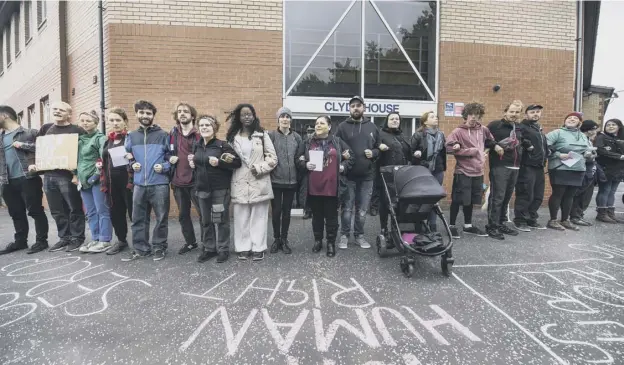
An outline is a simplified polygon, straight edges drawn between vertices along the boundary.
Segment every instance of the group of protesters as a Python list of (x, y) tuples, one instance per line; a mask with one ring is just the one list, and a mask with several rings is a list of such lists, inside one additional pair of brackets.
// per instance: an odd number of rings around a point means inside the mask
[[(292, 129), (292, 111), (285, 107), (276, 111), (277, 129), (263, 128), (252, 104), (238, 104), (225, 120), (229, 125), (223, 141), (216, 136), (222, 125), (214, 115), (201, 114), (189, 103), (179, 103), (172, 114), (176, 124), (169, 133), (154, 123), (158, 110), (150, 101), (140, 100), (133, 105), (139, 128), (129, 132), (129, 118), (124, 108), (110, 108), (105, 122), (93, 111), (79, 113), (76, 124), (71, 106), (61, 101), (51, 104), (51, 122), (37, 130), (21, 127), (11, 106), (1, 105), (0, 187), (15, 229), (14, 239), (0, 254), (23, 250), (30, 254), (45, 250), (116, 254), (129, 247), (127, 221), (131, 220), (132, 248), (122, 262), (151, 257), (157, 262), (165, 257), (168, 246), (168, 225), (171, 188), (178, 208), (184, 243), (178, 254), (186, 254), (201, 246), (198, 263), (214, 258), (222, 264), (230, 256), (230, 220), (233, 215), (234, 248), (239, 260), (263, 261), (265, 252), (290, 254), (292, 250), (288, 237), (294, 198), (303, 191), (302, 203), (312, 219), (313, 252), (318, 253), (325, 247), (328, 258), (336, 255), (336, 248), (347, 249), (351, 241), (361, 248), (370, 248), (364, 232), (372, 196), (379, 193), (379, 216), (382, 234), (388, 234), (389, 200), (382, 194), (379, 167), (410, 164), (425, 166), (442, 185), (447, 167), (447, 154), (455, 156), (450, 211), (451, 236), (461, 238), (456, 222), (460, 211), (464, 213), (463, 233), (503, 240), (506, 236), (538, 229), (573, 230), (592, 225), (584, 216), (597, 184), (597, 222), (624, 223), (615, 213), (615, 193), (624, 176), (624, 127), (619, 119), (608, 120), (602, 128), (576, 111), (564, 116), (562, 126), (545, 134), (540, 123), (543, 107), (535, 103), (525, 107), (518, 99), (505, 108), (501, 119), (482, 126), (485, 109), (481, 103), (468, 103), (462, 112), (463, 122), (447, 136), (440, 130), (435, 112), (423, 113), (418, 130), (409, 137), (400, 128), (401, 116), (394, 112), (387, 115), (380, 129), (365, 116), (365, 101), (357, 95), (349, 101), (350, 117), (333, 130), (331, 117), (323, 115), (315, 120), (314, 128), (302, 137)], [(38, 170), (35, 162), (36, 138), (64, 134), (78, 134), (78, 157), (76, 170)], [(472, 224), (473, 206), (483, 204), (485, 164), (489, 163), (488, 222), (484, 230)], [(544, 199), (546, 173), (552, 189), (548, 203), (550, 218), (545, 226), (539, 223), (538, 211)], [(60, 241), (48, 247), (48, 221), (42, 202), (44, 192)], [(28, 248), (29, 225), (27, 215), (35, 220), (36, 242)], [(197, 240), (191, 214), (193, 205), (199, 216), (200, 236)], [(514, 223), (509, 225), (508, 206), (515, 190)], [(272, 215), (273, 241), (269, 248), (267, 240), (268, 216)], [(425, 224), (430, 231), (438, 230), (434, 213)], [(113, 130), (106, 136), (98, 128), (103, 121)], [(85, 237), (85, 221), (91, 233), (89, 241)], [(155, 220), (150, 239), (152, 212)]]

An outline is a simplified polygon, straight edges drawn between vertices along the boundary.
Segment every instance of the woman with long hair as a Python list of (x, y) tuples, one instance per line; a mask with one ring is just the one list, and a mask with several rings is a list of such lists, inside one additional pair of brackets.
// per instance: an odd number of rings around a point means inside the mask
[(622, 121), (618, 119), (609, 119), (604, 126), (604, 131), (598, 134), (595, 140), (595, 146), (597, 149), (597, 162), (604, 172), (607, 181), (598, 181), (599, 190), (596, 196), (596, 203), (598, 214), (596, 220), (608, 223), (624, 223), (624, 220), (617, 218), (615, 214), (615, 194), (620, 183), (624, 178), (624, 127)]
[(129, 167), (129, 163), (121, 164), (114, 164), (111, 153), (112, 149), (121, 148), (121, 151), (125, 151), (124, 143), (128, 132), (128, 118), (126, 112), (123, 108), (115, 107), (109, 110), (107, 118), (109, 126), (112, 130), (109, 134), (103, 149), (102, 158), (101, 184), (111, 208), (111, 214), (112, 226), (117, 240), (106, 253), (110, 255), (116, 254), (128, 247), (127, 237), (128, 229), (127, 219), (132, 220), (132, 206), (133, 170)]
[[(399, 165), (409, 165), (411, 158), (411, 149), (408, 141), (403, 134), (400, 125), (401, 118), (399, 114), (394, 112), (387, 115), (380, 133), (381, 142), (379, 148), (381, 152), (378, 162), (380, 168), (384, 166)], [(380, 207), (379, 212), (382, 234), (388, 238), (388, 227), (389, 205), (384, 189), (380, 182), (378, 185), (380, 196)]]
[[(586, 135), (580, 131), (582, 120), (582, 113), (574, 112), (567, 115), (564, 121), (564, 126), (550, 132), (546, 135), (548, 147), (552, 153), (548, 157), (549, 178), (552, 191), (548, 204), (550, 213), (550, 219), (546, 227), (561, 231), (566, 229), (578, 231), (578, 227), (571, 223), (569, 219), (575, 194), (582, 185), (585, 174), (586, 164), (586, 159), (592, 158), (592, 152), (589, 141)], [(557, 221), (559, 209), (561, 212), (561, 220)]]
[[(349, 150), (349, 146), (338, 137), (330, 135), (331, 121), (328, 116), (319, 116), (315, 123), (315, 133), (301, 145), (297, 154), (297, 164), (304, 175), (303, 182), (307, 187), (307, 197), (308, 205), (312, 211), (312, 225), (315, 242), (311, 250), (316, 253), (322, 251), (323, 241), (323, 232), (326, 232), (326, 256), (331, 257), (335, 256), (335, 244), (338, 232), (338, 209), (340, 197), (346, 190), (346, 185), (341, 184), (341, 175), (344, 176), (353, 163), (353, 159), (344, 159), (345, 152)], [(310, 157), (310, 151), (323, 154), (322, 166), (317, 166)]]
[(234, 217), (234, 232), (235, 246), (239, 260), (246, 260), (251, 257), (255, 261), (260, 261), (264, 259), (264, 252), (267, 248), (267, 226), (270, 201), (274, 196), (272, 191), (270, 174), (277, 164), (277, 158), (274, 146), (268, 135), (261, 126), (254, 107), (250, 104), (239, 104), (229, 115), (227, 119), (231, 124), (226, 136), (227, 141), (242, 160), (242, 166), (234, 171), (231, 186), (231, 192)]
[(84, 112), (79, 115), (79, 122), (87, 134), (79, 136), (78, 153), (77, 178), (80, 192), (85, 208), (91, 235), (91, 242), (85, 242), (78, 250), (83, 253), (101, 253), (111, 248), (112, 230), (110, 206), (102, 189), (99, 169), (101, 168), (101, 158), (106, 138), (98, 129), (99, 125), (99, 119), (95, 111), (90, 112)]
[[(432, 110), (423, 114), (420, 120), (421, 125), (411, 138), (410, 143), (413, 164), (427, 167), (440, 184), (443, 184), (444, 174), (446, 170), (447, 161), (446, 154), (446, 142), (444, 133), (438, 127), (438, 117)], [(431, 231), (436, 231), (436, 214), (432, 210), (428, 223)]]

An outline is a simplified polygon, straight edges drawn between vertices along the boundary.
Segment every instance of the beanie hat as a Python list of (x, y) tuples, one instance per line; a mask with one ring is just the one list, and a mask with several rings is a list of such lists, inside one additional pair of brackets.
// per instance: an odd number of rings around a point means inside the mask
[(290, 109), (286, 107), (283, 107), (279, 109), (276, 116), (278, 118), (283, 115), (288, 115), (292, 120), (292, 113)]
[(576, 116), (582, 123), (583, 119), (583, 114), (579, 112), (571, 112), (564, 118), (564, 122), (568, 117), (572, 116)]
[(599, 128), (599, 126), (595, 121), (591, 120), (584, 120), (580, 128), (581, 132), (586, 132), (591, 130), (595, 130)]

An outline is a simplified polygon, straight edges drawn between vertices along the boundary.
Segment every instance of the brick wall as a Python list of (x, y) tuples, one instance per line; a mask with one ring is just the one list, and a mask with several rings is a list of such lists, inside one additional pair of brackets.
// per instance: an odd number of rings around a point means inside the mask
[(575, 50), (576, 26), (576, 2), (563, 0), (547, 1), (514, 1), (480, 0), (442, 0), (441, 5), (441, 40), (446, 41), (493, 44), (568, 50)]
[(605, 95), (598, 93), (591, 93), (591, 94), (583, 96), (582, 111), (584, 115), (584, 119), (591, 119), (602, 125), (604, 121), (604, 105)]
[[(61, 87), (59, 29), (59, 6), (57, 2), (47, 2), (47, 18), (44, 24), (39, 28), (36, 21), (36, 2), (33, 0), (31, 12), (31, 31), (32, 39), (27, 44), (23, 38), (25, 33), (24, 22), (21, 22), (20, 36), (20, 45), (21, 53), (16, 59), (14, 54), (15, 48), (14, 40), (11, 45), (12, 61), (11, 67), (7, 67), (6, 58), (4, 65), (4, 72), (0, 77), (0, 101), (12, 106), (18, 113), (23, 111), (25, 120), (27, 120), (27, 108), (34, 103), (37, 118), (33, 121), (33, 127), (39, 127), (39, 117), (41, 112), (39, 102), (43, 97), (49, 96), (50, 101), (60, 99), (62, 94)], [(20, 13), (23, 19), (24, 14), (22, 2)]]
[(206, 1), (196, 0), (180, 1), (150, 0), (112, 1), (108, 0), (105, 5), (106, 9), (106, 22), (111, 23), (151, 24), (160, 25), (191, 26), (269, 30), (280, 31), (282, 27), (282, 0), (214, 0)]

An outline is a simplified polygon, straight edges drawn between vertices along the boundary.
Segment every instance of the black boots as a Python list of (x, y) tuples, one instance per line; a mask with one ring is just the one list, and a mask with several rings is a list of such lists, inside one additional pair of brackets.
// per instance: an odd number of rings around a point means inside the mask
[(624, 223), (624, 220), (618, 218), (615, 213), (615, 207), (610, 207), (606, 209), (607, 215), (607, 216), (617, 223)]
[(322, 239), (315, 239), (315, 242), (312, 249), (313, 252), (316, 253), (320, 252), (322, 249), (323, 244)]
[(327, 257), (334, 257), (335, 255), (335, 241), (331, 242), (328, 241), (327, 244), (326, 253)]
[(275, 238), (270, 248), (270, 253), (275, 254), (273, 253), (277, 253), (280, 250), (281, 246), (281, 239), (279, 238)]
[(292, 252), (291, 248), (289, 247), (289, 243), (287, 239), (285, 238), (281, 240), (281, 250), (282, 250), (284, 254), (291, 254)]
[(608, 223), (617, 223), (617, 221), (611, 218), (608, 213), (608, 208), (597, 208), (597, 213), (596, 220), (601, 222)]

